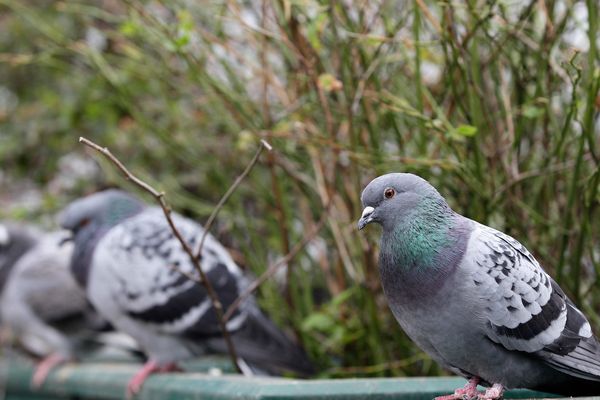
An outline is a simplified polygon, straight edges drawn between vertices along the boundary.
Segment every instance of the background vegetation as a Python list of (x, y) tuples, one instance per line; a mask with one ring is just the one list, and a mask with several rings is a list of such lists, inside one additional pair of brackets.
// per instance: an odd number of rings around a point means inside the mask
[(0, 212), (6, 217), (46, 221), (71, 198), (106, 185), (123, 185), (123, 179), (104, 161), (100, 170), (88, 161), (100, 158), (85, 151), (76, 139), (82, 135), (107, 146), (136, 173), (167, 192), (175, 208), (204, 222), (219, 198), (249, 160), (262, 137), (276, 149), (265, 155), (221, 213), (215, 232), (246, 269), (257, 276), (312, 229), (330, 204), (326, 223), (309, 245), (257, 293), (261, 304), (279, 323), (294, 330), (326, 376), (438, 374), (437, 367), (409, 342), (389, 313), (380, 287), (377, 269), (377, 228), (357, 233), (361, 189), (373, 176), (392, 171), (412, 171), (430, 180), (460, 213), (510, 233), (524, 243), (579, 304), (600, 333), (600, 239), (599, 185), (600, 179), (600, 70), (597, 0), (461, 1), (337, 1), (297, 0), (261, 1), (177, 1), (99, 0), (79, 1), (0, 0)]

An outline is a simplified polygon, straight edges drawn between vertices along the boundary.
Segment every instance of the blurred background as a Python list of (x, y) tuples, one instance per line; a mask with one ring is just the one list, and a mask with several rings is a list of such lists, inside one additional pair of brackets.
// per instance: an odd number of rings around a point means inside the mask
[(137, 187), (129, 186), (112, 166), (77, 142), (81, 135), (110, 148), (133, 172), (164, 192), (175, 210), (204, 222), (221, 196), (249, 162), (262, 138), (273, 144), (221, 212), (214, 232), (250, 274), (257, 276), (311, 233), (325, 213), (326, 223), (296, 257), (258, 290), (258, 301), (274, 320), (296, 333), (321, 370), (321, 377), (433, 375), (442, 372), (408, 340), (390, 314), (381, 290), (377, 268), (378, 228), (357, 232), (361, 189), (376, 175), (394, 171), (414, 172), (429, 180), (460, 213), (511, 234), (526, 245), (590, 318), (597, 334), (600, 330), (600, 208), (600, 55), (598, 1), (505, 0), (491, 1), (322, 1), (312, 0), (246, 1), (174, 1), (100, 0), (78, 1), (0, 0), (0, 217), (53, 225), (53, 215), (72, 199), (107, 186), (122, 186), (142, 196)]

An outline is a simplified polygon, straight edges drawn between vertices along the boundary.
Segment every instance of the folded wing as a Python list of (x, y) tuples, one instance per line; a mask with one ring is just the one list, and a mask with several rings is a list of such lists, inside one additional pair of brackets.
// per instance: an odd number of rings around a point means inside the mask
[(562, 372), (585, 379), (600, 380), (600, 347), (592, 333), (590, 325), (584, 316), (567, 297), (560, 287), (548, 276), (528, 250), (512, 237), (487, 227), (479, 226), (474, 238), (476, 242), (475, 260), (472, 271), (472, 278), (479, 297), (484, 301), (484, 314), (488, 322), (486, 333), (489, 338), (507, 349), (530, 353)]

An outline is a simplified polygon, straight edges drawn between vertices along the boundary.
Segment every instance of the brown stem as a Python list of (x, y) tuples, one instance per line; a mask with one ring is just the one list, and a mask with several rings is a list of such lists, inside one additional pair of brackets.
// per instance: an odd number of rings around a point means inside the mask
[(250, 172), (254, 166), (258, 161), (260, 155), (263, 149), (272, 150), (272, 146), (266, 141), (261, 139), (259, 148), (257, 150), (254, 156), (243, 172), (239, 175), (220, 200), (209, 217), (204, 226), (204, 231), (197, 248), (193, 253), (196, 259), (199, 259), (205, 240), (218, 214), (224, 205), (243, 180)]

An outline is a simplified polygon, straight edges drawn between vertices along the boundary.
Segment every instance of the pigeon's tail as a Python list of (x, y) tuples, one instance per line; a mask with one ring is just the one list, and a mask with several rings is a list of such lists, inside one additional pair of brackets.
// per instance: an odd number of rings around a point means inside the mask
[[(560, 353), (561, 348), (548, 347), (549, 351), (542, 353), (544, 363), (552, 369), (545, 375), (547, 378), (544, 383), (535, 389), (546, 392), (572, 396), (596, 396), (600, 395), (600, 343), (593, 335), (592, 337), (583, 339), (579, 337), (576, 347), (572, 348), (567, 352)], [(565, 335), (566, 329), (563, 333), (563, 338)]]
[(558, 377), (554, 383), (533, 387), (532, 389), (543, 392), (556, 394), (573, 397), (587, 397), (600, 395), (600, 382), (596, 381), (573, 377), (565, 374), (564, 376)]
[[(315, 373), (315, 369), (304, 350), (296, 344), (257, 309), (251, 309), (242, 327), (232, 335), (235, 348), (238, 358), (242, 359), (255, 373), (266, 373), (272, 375), (278, 375), (293, 374), (299, 377), (307, 377)], [(227, 351), (223, 340), (213, 341), (210, 346), (213, 351), (223, 352)]]

